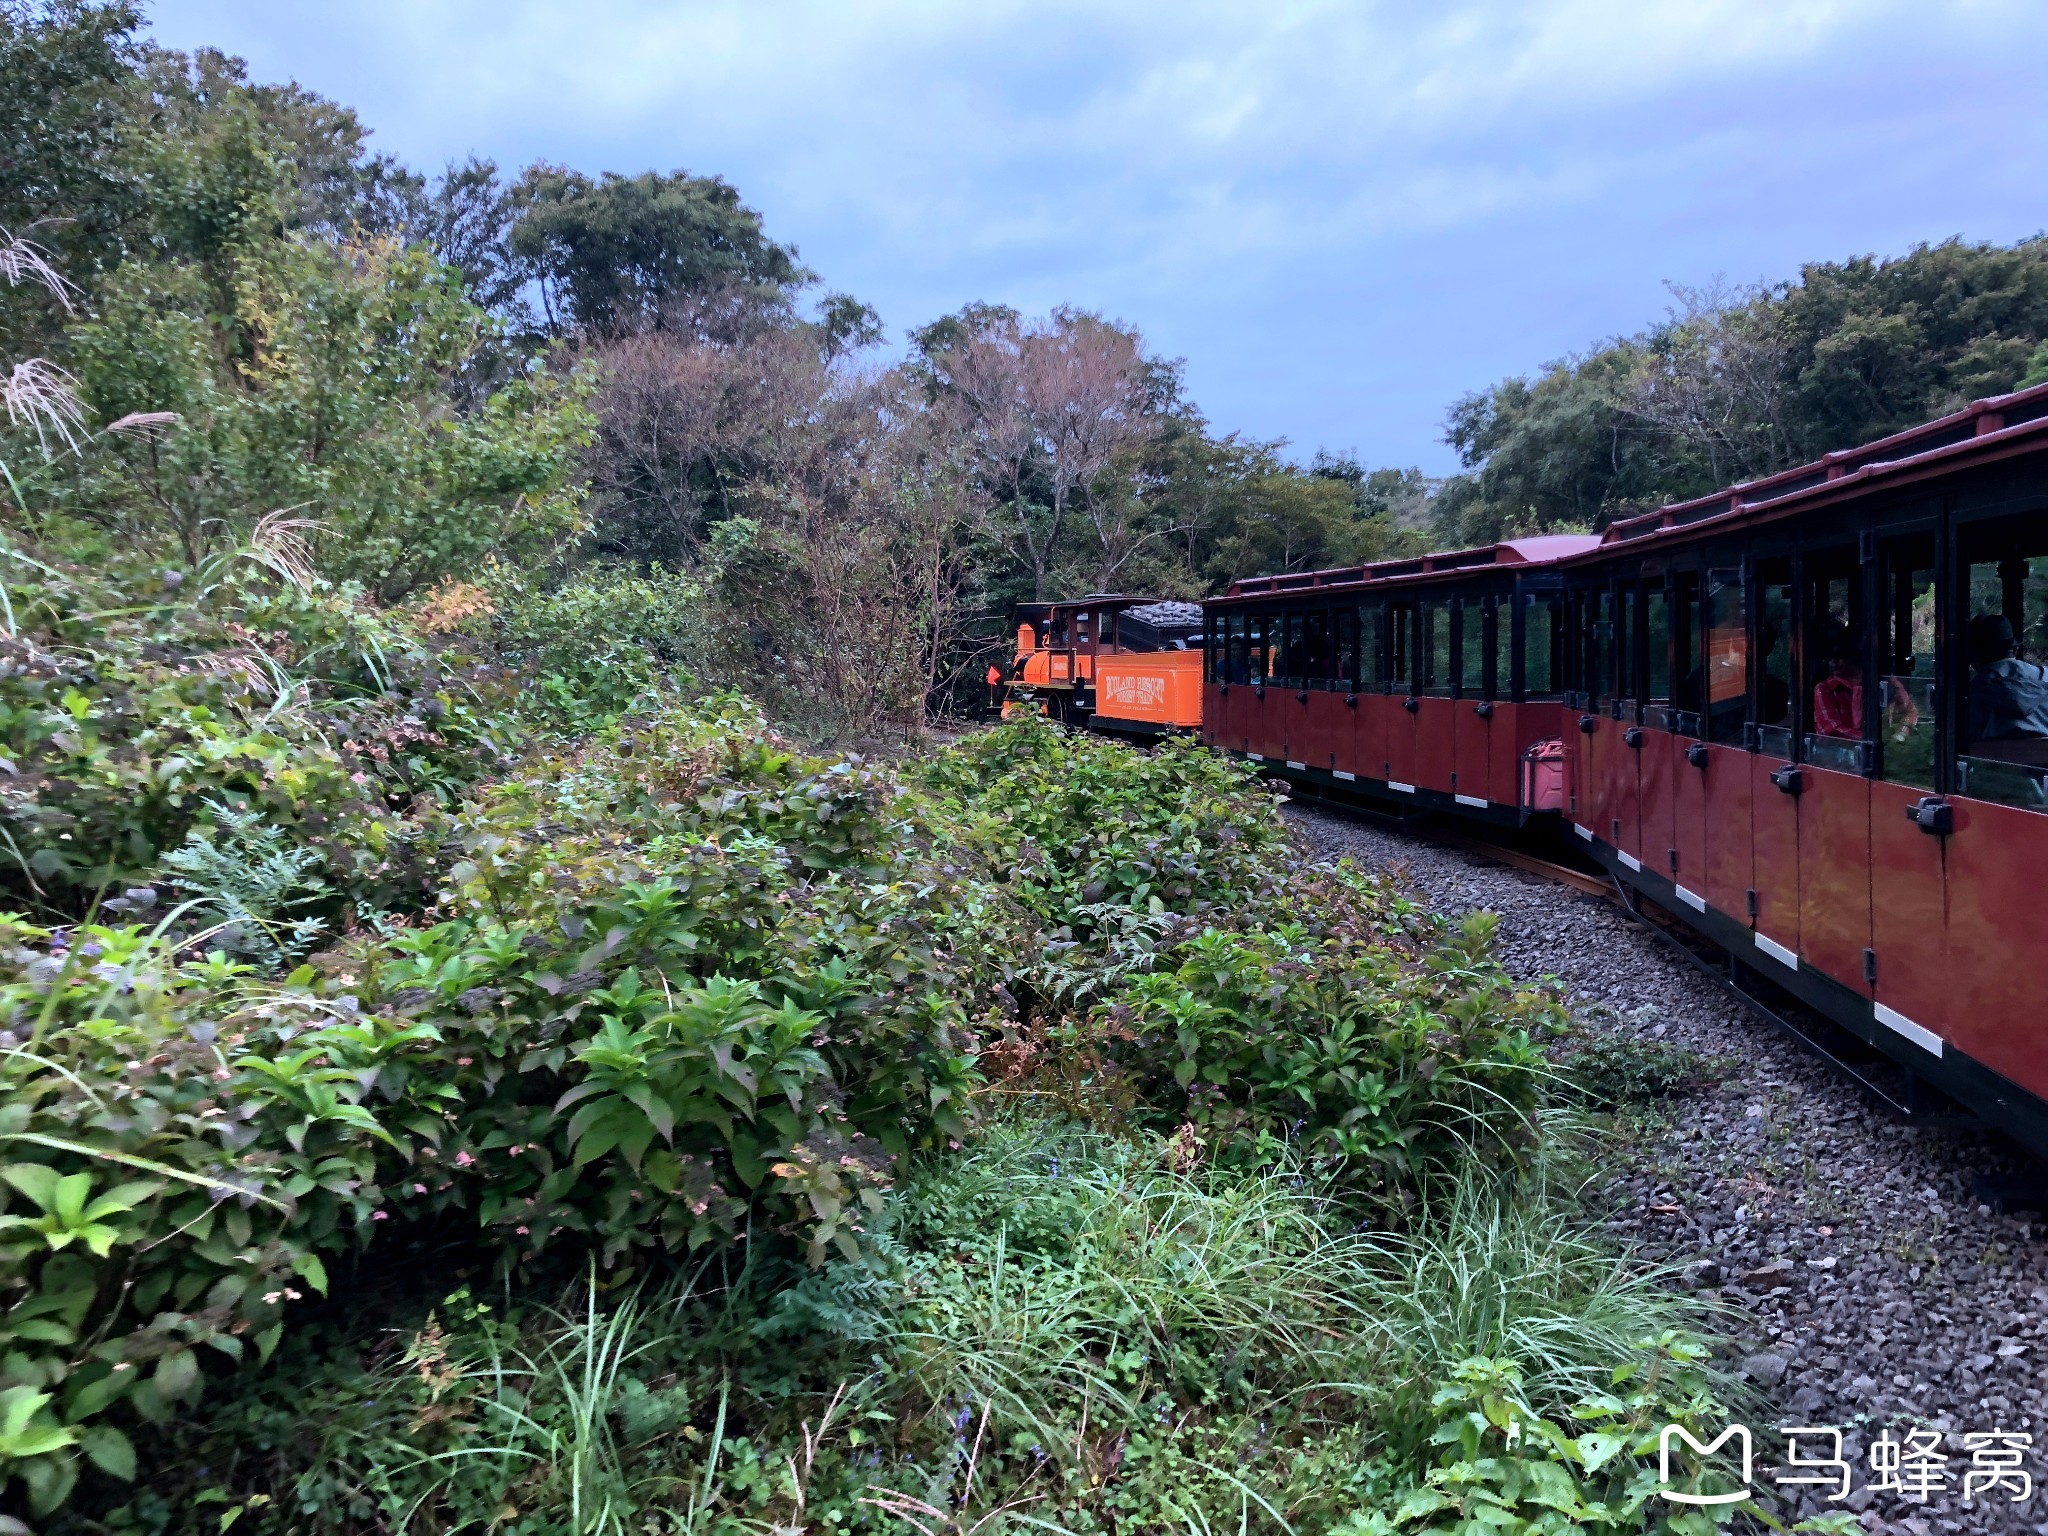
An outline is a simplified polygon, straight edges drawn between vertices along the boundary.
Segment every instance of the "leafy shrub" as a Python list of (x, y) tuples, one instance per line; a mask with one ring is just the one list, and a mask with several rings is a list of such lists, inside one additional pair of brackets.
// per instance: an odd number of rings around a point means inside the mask
[[(149, 1420), (199, 1389), (193, 1346), (234, 1354), (275, 1344), (294, 1272), (317, 1282), (321, 1255), (356, 1247), (385, 1222), (464, 1219), (513, 1266), (572, 1239), (613, 1264), (632, 1254), (785, 1233), (817, 1259), (831, 1243), (850, 1255), (899, 1155), (963, 1131), (974, 1060), (949, 960), (930, 923), (949, 898), (888, 811), (886, 787), (867, 770), (794, 757), (733, 718), (678, 717), (610, 747), (548, 760), (493, 790), (457, 825), (466, 852), (446, 922), (350, 942), (280, 981), (263, 983), (220, 956), (178, 962), (169, 940), (130, 926), (55, 933), (15, 925), (0, 980), (7, 1025), (0, 1130), (9, 1140), (7, 1242), (0, 1268), (16, 1350), (8, 1380), (43, 1394), (32, 1421), (67, 1438), (20, 1464), (44, 1507), (63, 1496), (72, 1444), (91, 1446), (115, 1403)], [(121, 1204), (97, 1210), (118, 1175)], [(57, 1213), (21, 1215), (46, 1196)]]
[(523, 677), (517, 702), (521, 715), (559, 736), (574, 739), (610, 728), (635, 712), (657, 712), (690, 677), (684, 666), (688, 652), (701, 642), (703, 594), (696, 580), (657, 567), (645, 574), (614, 567), (592, 567), (553, 587), (515, 570), (499, 566), (490, 573), (486, 586), (451, 586), (435, 593), (421, 609), (429, 623), (453, 609), (448, 621), (489, 646), (496, 660)]
[(1296, 1148), (1360, 1188), (1404, 1197), (1429, 1178), (1470, 1164), (1518, 1166), (1535, 1146), (1542, 1058), (1530, 1035), (1559, 1027), (1561, 1015), (1543, 994), (1516, 986), (1487, 956), (1497, 917), (1471, 914), (1422, 964), (1395, 946), (1312, 937), (1297, 924), (1244, 934), (1210, 930), (1174, 950), (1172, 967), (1132, 978), (1119, 1002), (1099, 1004), (1086, 1024), (1073, 1030), (1072, 1050), (1128, 1077), (1141, 1121), (1162, 1128), (1185, 1122), (1225, 1163), (1268, 1167)]
[(1089, 934), (1109, 921), (1103, 908), (1149, 908), (1195, 917), (1248, 909), (1275, 896), (1281, 884), (1292, 839), (1248, 768), (1179, 738), (1144, 752), (1104, 739), (1068, 732), (1036, 716), (1023, 716), (962, 740), (928, 765), (923, 780), (949, 808), (961, 840), (978, 851), (1011, 896), (1050, 925)]
[(1710, 1082), (1713, 1063), (1690, 1049), (1635, 1034), (1603, 1030), (1589, 1032), (1562, 1061), (1567, 1084), (1593, 1105), (1610, 1108), (1643, 1103), (1696, 1091)]
[(97, 893), (152, 880), (164, 855), (211, 826), (220, 805), (257, 815), (295, 846), (315, 847), (334, 897), (313, 915), (333, 919), (352, 906), (380, 909), (420, 904), (432, 879), (430, 849), (418, 835), (421, 810), (451, 804), (519, 742), (495, 717), (501, 689), (491, 674), (457, 653), (437, 650), (332, 592), (277, 582), (259, 566), (223, 561), (187, 581), (174, 572), (126, 582), (33, 566), (21, 553), (0, 551), (6, 578), (0, 665), (0, 890), (21, 906), (82, 916)]

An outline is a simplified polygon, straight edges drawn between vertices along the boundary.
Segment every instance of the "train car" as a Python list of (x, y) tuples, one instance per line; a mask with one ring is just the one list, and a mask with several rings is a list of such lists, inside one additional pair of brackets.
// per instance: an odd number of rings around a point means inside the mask
[(1202, 648), (1203, 616), (1201, 605), (1117, 594), (1096, 594), (1078, 602), (1021, 605), (1018, 610), (1017, 652), (1009, 680), (1005, 713), (1019, 705), (1041, 707), (1056, 720), (1140, 739), (1200, 728), (1204, 663)]
[(1613, 524), (1600, 537), (1524, 540), (1416, 560), (1239, 582), (1205, 607), (1202, 737), (1316, 791), (1512, 824), (1549, 821), (1635, 893), (1676, 914), (1755, 972), (2048, 1158), (2048, 1022), (2031, 962), (2048, 948), (2048, 909), (2032, 899), (2048, 860), (2048, 394), (2044, 386), (2000, 397), (1815, 463)]

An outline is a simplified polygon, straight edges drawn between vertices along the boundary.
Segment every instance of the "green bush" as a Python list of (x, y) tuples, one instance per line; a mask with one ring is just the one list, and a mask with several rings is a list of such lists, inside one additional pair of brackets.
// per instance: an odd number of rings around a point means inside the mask
[(979, 853), (1010, 896), (1050, 925), (1086, 936), (1113, 923), (1112, 908), (1155, 909), (1192, 917), (1248, 910), (1275, 899), (1283, 881), (1293, 840), (1247, 768), (1187, 741), (1175, 738), (1149, 751), (1063, 730), (1036, 716), (1023, 716), (965, 738), (927, 765), (923, 779), (949, 811), (961, 840)]
[(1562, 1027), (1562, 1016), (1547, 996), (1515, 985), (1487, 956), (1497, 917), (1474, 913), (1421, 962), (1395, 946), (1316, 937), (1296, 924), (1247, 933), (1208, 930), (1174, 950), (1170, 967), (1132, 978), (1120, 999), (1097, 1005), (1087, 1022), (1069, 1028), (1072, 1052), (1126, 1078), (1141, 1121), (1165, 1130), (1185, 1122), (1223, 1162), (1265, 1167), (1297, 1151), (1362, 1190), (1405, 1198), (1428, 1180), (1474, 1165), (1518, 1167), (1536, 1146), (1543, 1057), (1531, 1036)]
[(233, 1356), (274, 1347), (295, 1273), (317, 1288), (325, 1255), (351, 1250), (387, 1224), (463, 1221), (513, 1269), (570, 1240), (615, 1265), (646, 1250), (684, 1251), (741, 1237), (851, 1255), (900, 1154), (963, 1132), (975, 1065), (956, 986), (930, 923), (948, 897), (888, 812), (887, 788), (867, 770), (792, 757), (743, 719), (685, 717), (573, 757), (547, 759), (490, 792), (457, 827), (465, 851), (446, 922), (347, 944), (275, 982), (214, 956), (179, 962), (169, 940), (130, 926), (52, 933), (16, 923), (0, 965), (6, 1051), (0, 1066), (0, 1134), (7, 1148), (0, 1282), (8, 1306), (6, 1384), (30, 1434), (0, 1466), (27, 1479), (39, 1510), (62, 1502), (80, 1447), (113, 1472), (125, 1464), (115, 1420), (160, 1418), (200, 1388), (196, 1346)]
[(571, 740), (611, 728), (633, 713), (657, 711), (691, 679), (685, 665), (690, 652), (703, 644), (703, 592), (694, 579), (657, 567), (643, 574), (616, 567), (593, 567), (551, 587), (509, 568), (497, 568), (477, 594), (465, 631), (489, 642), (498, 662), (520, 673), (525, 682), (517, 701), (522, 715), (557, 735)]
[(459, 652), (434, 647), (340, 594), (282, 579), (254, 557), (220, 561), (187, 580), (174, 571), (122, 581), (63, 570), (0, 550), (5, 630), (0, 642), (0, 892), (19, 905), (55, 915), (83, 915), (96, 898), (160, 878), (163, 855), (218, 829), (220, 805), (255, 814), (295, 845), (315, 848), (333, 899), (315, 914), (332, 920), (353, 907), (376, 911), (422, 904), (432, 882), (431, 847), (420, 838), (421, 812), (452, 804), (484, 774), (511, 760), (520, 736), (501, 721), (502, 680)]

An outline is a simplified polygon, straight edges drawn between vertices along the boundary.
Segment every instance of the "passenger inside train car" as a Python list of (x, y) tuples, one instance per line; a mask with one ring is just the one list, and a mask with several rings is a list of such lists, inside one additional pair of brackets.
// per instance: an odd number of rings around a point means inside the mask
[(1958, 792), (1971, 797), (2038, 809), (2048, 801), (2048, 671), (2036, 660), (2048, 650), (2048, 540), (2037, 519), (2005, 519), (1965, 533), (1969, 616), (1965, 633), (1968, 665), (1957, 776)]

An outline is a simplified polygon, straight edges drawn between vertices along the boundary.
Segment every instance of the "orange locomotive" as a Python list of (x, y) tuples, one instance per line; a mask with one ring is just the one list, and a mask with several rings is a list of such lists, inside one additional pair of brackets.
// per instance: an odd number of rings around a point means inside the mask
[(1200, 728), (1203, 684), (1203, 613), (1199, 604), (1114, 594), (1094, 594), (1078, 602), (1018, 605), (1017, 653), (1002, 712), (1037, 703), (1053, 719), (1122, 735), (1147, 737)]

